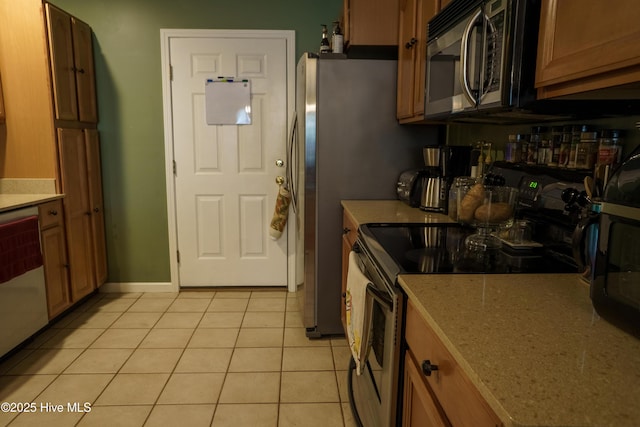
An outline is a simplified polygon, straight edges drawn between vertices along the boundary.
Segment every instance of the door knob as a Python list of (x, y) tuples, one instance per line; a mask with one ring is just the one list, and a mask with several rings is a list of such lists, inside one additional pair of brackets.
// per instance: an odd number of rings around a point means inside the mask
[(282, 185), (284, 182), (284, 177), (282, 176), (277, 176), (275, 180), (278, 185)]
[(277, 167), (283, 167), (284, 165), (284, 161), (281, 159), (277, 159), (275, 163)]

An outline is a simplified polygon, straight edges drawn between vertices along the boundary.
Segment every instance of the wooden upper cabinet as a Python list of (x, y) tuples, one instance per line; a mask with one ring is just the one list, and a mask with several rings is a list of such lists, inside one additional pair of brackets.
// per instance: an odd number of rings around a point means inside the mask
[(74, 59), (76, 83), (78, 102), (78, 117), (81, 122), (97, 123), (97, 106), (95, 83), (95, 75), (93, 59), (92, 36), (92, 32), (89, 25), (73, 17), (71, 18), (74, 47)]
[(344, 42), (346, 47), (355, 46), (397, 46), (398, 42), (398, 16), (399, 0), (344, 0), (343, 19)]
[(397, 118), (402, 123), (410, 123), (424, 120), (426, 61), (427, 37), (427, 24), (441, 8), (441, 0), (401, 0), (399, 15), (397, 105)]
[(91, 30), (89, 26), (50, 4), (46, 3), (47, 28), (50, 46), (50, 56), (53, 84), (54, 100), (56, 119), (96, 123), (97, 119), (95, 80), (91, 34)]
[(578, 93), (617, 86), (640, 81), (640, 23), (640, 9), (636, 0), (619, 0), (614, 3), (597, 0), (542, 0), (536, 76), (536, 83), (539, 99)]

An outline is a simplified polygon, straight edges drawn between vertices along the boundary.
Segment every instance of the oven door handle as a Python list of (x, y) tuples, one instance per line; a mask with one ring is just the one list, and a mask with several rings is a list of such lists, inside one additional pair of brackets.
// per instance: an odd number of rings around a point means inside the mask
[(366, 292), (370, 295), (379, 303), (388, 309), (388, 311), (393, 311), (393, 301), (389, 297), (379, 290), (375, 288), (372, 284), (368, 284), (366, 288)]

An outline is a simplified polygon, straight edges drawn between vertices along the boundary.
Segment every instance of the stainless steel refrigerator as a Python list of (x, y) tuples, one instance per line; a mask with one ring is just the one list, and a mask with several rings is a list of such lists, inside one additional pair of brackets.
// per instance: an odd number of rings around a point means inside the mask
[(297, 279), (299, 303), (307, 336), (313, 338), (344, 333), (340, 318), (341, 291), (342, 199), (396, 199), (395, 187), (398, 177), (403, 170), (423, 166), (422, 146), (437, 144), (438, 131), (434, 126), (414, 125), (399, 125), (396, 119), (396, 88), (397, 60), (319, 58), (315, 54), (302, 55), (297, 66), (296, 96), (297, 128), (292, 134), (291, 165), (297, 220)]

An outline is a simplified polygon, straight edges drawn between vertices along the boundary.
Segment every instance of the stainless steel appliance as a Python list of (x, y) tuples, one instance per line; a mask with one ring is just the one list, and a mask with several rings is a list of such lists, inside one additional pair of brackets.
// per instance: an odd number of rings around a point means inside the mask
[(525, 110), (537, 98), (534, 86), (540, 6), (539, 0), (454, 0), (428, 23), (428, 29), (425, 116), (429, 118), (467, 118), (481, 120), (478, 113), (492, 113), (492, 120), (510, 115), (521, 119), (527, 115)]
[(339, 201), (345, 199), (393, 199), (396, 194), (395, 183), (401, 171), (421, 167), (421, 150), (426, 140), (437, 140), (437, 129), (426, 127), (412, 127), (400, 126), (395, 119), (395, 109), (397, 60), (342, 59), (320, 59), (315, 55), (306, 53), (298, 62), (296, 104), (298, 118), (297, 141), (299, 157), (296, 165), (290, 165), (297, 174), (297, 218), (300, 223), (297, 242), (297, 261), (304, 260), (304, 266), (298, 264), (296, 271), (301, 273), (297, 279), (304, 325), (310, 338), (344, 333), (340, 318), (342, 209)]
[(618, 169), (614, 174), (605, 188), (599, 215), (594, 215), (597, 235), (594, 257), (592, 261), (593, 274), (590, 292), (594, 307), (603, 318), (632, 334), (640, 338), (640, 247), (638, 243), (640, 239), (640, 147), (638, 147)]
[(421, 202), (422, 192), (422, 176), (424, 173), (424, 169), (410, 169), (412, 170), (403, 171), (398, 178), (396, 192), (398, 199), (413, 207), (419, 207)]

